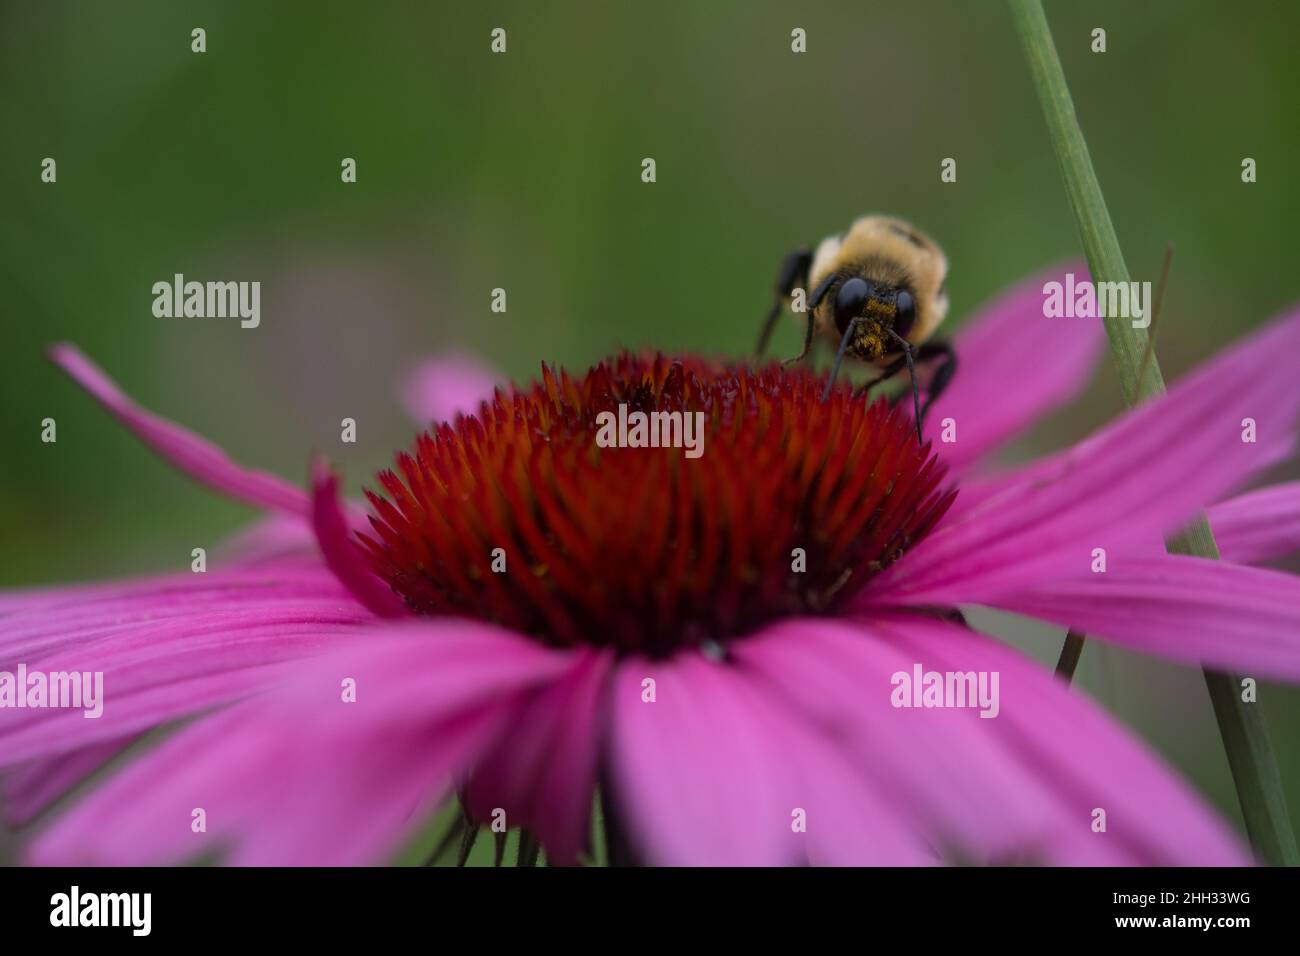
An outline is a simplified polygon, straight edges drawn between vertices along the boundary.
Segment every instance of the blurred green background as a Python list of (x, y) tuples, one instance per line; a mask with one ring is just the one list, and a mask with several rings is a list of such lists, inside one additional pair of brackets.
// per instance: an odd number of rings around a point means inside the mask
[[(142, 402), (214, 439), (239, 459), (299, 479), (312, 449), (328, 451), (356, 488), (414, 434), (392, 394), (397, 376), (422, 355), (455, 346), (478, 352), (512, 377), (531, 376), (543, 360), (582, 366), (625, 344), (739, 355), (750, 351), (780, 255), (874, 210), (903, 215), (934, 235), (950, 256), (954, 326), (985, 298), (1038, 267), (1080, 251), (1058, 171), (1006, 8), (1001, 2), (948, 2), (366, 3), (6, 3), (0, 16), (3, 373), (0, 377), (0, 585), (56, 582), (188, 566), (191, 547), (210, 544), (252, 517), (160, 465), (42, 359), (48, 342), (74, 340)], [(1048, 16), (1133, 276), (1154, 280), (1166, 241), (1177, 247), (1159, 345), (1169, 378), (1300, 298), (1294, 252), (1300, 195), (1294, 184), (1300, 9), (1295, 3), (1048, 2)], [(1235, 800), (1199, 673), (1092, 644), (1085, 650), (1080, 681), (1187, 773), (1235, 820)], [(192, 278), (262, 281), (262, 327), (243, 331), (235, 320), (155, 319), (150, 286), (178, 271)], [(1012, 456), (1059, 447), (1120, 410), (1114, 373), (1102, 367), (1086, 399), (1038, 428)], [(1266, 685), (1263, 693), (1295, 813), (1300, 806), (1300, 692)], [(1061, 635), (1008, 619), (980, 617), (1044, 660), (1054, 660)], [(781, 328), (774, 351), (793, 355), (800, 335), (793, 321)], [(357, 444), (339, 444), (340, 418), (359, 421)], [(508, 30), (508, 53), (489, 53), (491, 28)], [(42, 418), (58, 420), (58, 444), (39, 442)], [(340, 182), (341, 158), (357, 158), (358, 183)], [(1239, 181), (1244, 156), (1258, 160), (1258, 184)], [(40, 183), (40, 161), (57, 159), (58, 184)], [(957, 183), (939, 182), (942, 158), (958, 159)], [(488, 310), (493, 287), (508, 290), (507, 314)], [(191, 28), (207, 29), (207, 53), (191, 53)], [(792, 28), (807, 30), (808, 53), (790, 52)], [(658, 182), (640, 182), (641, 158), (656, 159)], [(1107, 29), (1107, 53), (1090, 52), (1092, 28)]]

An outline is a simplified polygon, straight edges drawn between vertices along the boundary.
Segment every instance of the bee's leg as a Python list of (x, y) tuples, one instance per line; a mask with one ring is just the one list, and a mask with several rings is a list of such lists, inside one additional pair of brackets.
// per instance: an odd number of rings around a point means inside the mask
[(855, 398), (864, 396), (876, 386), (890, 379), (906, 366), (906, 360), (905, 356), (901, 356), (888, 366), (875, 378), (859, 386), (854, 393)]
[(917, 352), (917, 361), (927, 361), (937, 358), (943, 358), (936, 368), (927, 390), (927, 398), (920, 410), (921, 420), (925, 416), (933, 402), (944, 392), (954, 377), (958, 364), (958, 358), (951, 344), (945, 341), (931, 341), (921, 346)]
[(802, 360), (809, 352), (814, 335), (815, 325), (815, 319), (811, 308), (807, 314), (807, 323), (803, 347), (798, 355), (782, 361), (783, 366), (794, 364)]
[(908, 367), (914, 403), (914, 417), (918, 446), (923, 444), (921, 425), (923, 413), (919, 397), (919, 389), (912, 344), (892, 330), (888, 329), (889, 334), (894, 338), (903, 351), (903, 357)]
[[(853, 335), (860, 324), (866, 321), (864, 316), (856, 316), (849, 321), (841, 340), (832, 368), (831, 373), (822, 396), (823, 403), (829, 399), (843, 359)], [(811, 327), (811, 309), (810, 311), (810, 329)]]
[(794, 364), (807, 356), (813, 340), (815, 328), (815, 311), (825, 296), (837, 277), (833, 272), (825, 278), (812, 293), (808, 300), (806, 313), (807, 321), (804, 343), (800, 353), (796, 356), (786, 360), (781, 364), (786, 365)]
[(806, 247), (794, 251), (786, 255), (781, 264), (774, 287), (774, 301), (761, 329), (756, 354), (760, 358), (765, 350), (773, 330), (783, 308), (785, 300), (790, 296), (796, 286), (807, 281), (808, 271), (812, 262), (812, 250)]

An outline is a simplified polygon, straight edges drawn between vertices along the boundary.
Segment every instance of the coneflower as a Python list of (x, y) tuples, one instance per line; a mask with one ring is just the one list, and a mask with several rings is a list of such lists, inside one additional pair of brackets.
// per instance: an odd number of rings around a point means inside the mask
[[(62, 346), (54, 359), (139, 435), (191, 474), (314, 530), (320, 558), (291, 547), (301, 533), (281, 517), (257, 545), (197, 585), (182, 579), (15, 594), (0, 598), (2, 659), (105, 671), (107, 700), (101, 721), (54, 711), (0, 712), (0, 749), (16, 804), (29, 816), (143, 731), (187, 715), (200, 717), (120, 769), (34, 837), (33, 862), (160, 863), (222, 852), (230, 863), (382, 863), (453, 793), (476, 822), (499, 818), (536, 836), (554, 863), (578, 863), (589, 850), (593, 798), (599, 791), (621, 859), (662, 864), (827, 864), (1033, 861), (1048, 863), (1237, 863), (1248, 859), (1234, 836), (1153, 755), (1043, 668), (965, 624), (959, 608), (976, 603), (1034, 615), (1164, 656), (1293, 680), (1300, 676), (1300, 580), (1278, 572), (1157, 553), (1159, 539), (1291, 451), (1300, 400), (1293, 373), (1273, 359), (1300, 349), (1300, 315), (1276, 322), (1169, 391), (1070, 449), (1008, 473), (973, 475), (972, 461), (1073, 391), (1095, 352), (1096, 332), (1043, 317), (1032, 288), (1008, 295), (958, 340), (964, 375), (932, 413), (930, 433), (951, 418), (958, 441), (918, 447), (906, 410), (852, 399), (847, 385), (820, 402), (823, 379), (806, 370), (623, 354), (578, 376), (547, 368), (538, 383), (490, 396), (475, 414), (433, 426), (380, 477), (367, 524), (337, 502), (337, 479), (318, 464), (310, 497), (275, 477), (243, 470), (201, 440), (136, 408), (78, 353)], [(703, 413), (705, 453), (693, 460), (674, 448), (602, 448), (595, 440), (597, 415), (623, 404), (636, 411)], [(1293, 488), (1272, 491), (1273, 531), (1261, 531), (1248, 498), (1209, 510), (1227, 558), (1253, 562), (1297, 545)], [(899, 675), (996, 675), (997, 707), (901, 697)], [(1007, 379), (1003, 343), (1048, 341), (1020, 382)], [(1254, 441), (1242, 441), (1242, 419), (1258, 423)], [(1110, 555), (1106, 573), (1094, 573), (1098, 547)]]

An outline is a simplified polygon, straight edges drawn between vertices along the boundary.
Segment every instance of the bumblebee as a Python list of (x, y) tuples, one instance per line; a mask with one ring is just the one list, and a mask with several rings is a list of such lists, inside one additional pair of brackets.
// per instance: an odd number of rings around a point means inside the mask
[[(910, 374), (918, 442), (925, 413), (953, 379), (958, 359), (949, 343), (931, 338), (949, 309), (945, 285), (948, 261), (940, 249), (929, 237), (905, 221), (888, 216), (872, 215), (857, 219), (844, 234), (825, 238), (815, 249), (804, 247), (788, 254), (782, 262), (774, 288), (774, 303), (764, 322), (757, 347), (761, 356), (777, 321), (797, 289), (807, 290), (805, 339), (801, 352), (786, 364), (805, 359), (817, 334), (839, 345), (823, 398), (828, 398), (845, 355), (878, 367), (880, 373), (854, 391), (859, 396), (907, 368)], [(915, 365), (924, 362), (937, 362), (922, 404)]]

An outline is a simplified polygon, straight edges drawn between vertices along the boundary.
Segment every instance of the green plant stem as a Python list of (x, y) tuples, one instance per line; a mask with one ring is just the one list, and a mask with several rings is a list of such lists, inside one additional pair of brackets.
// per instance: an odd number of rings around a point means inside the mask
[(1082, 633), (1071, 628), (1067, 633), (1055, 671), (1056, 676), (1069, 684), (1073, 679), (1087, 637)]
[[(1063, 71), (1040, 0), (1009, 0), (1058, 160), (1094, 282), (1129, 282), (1129, 274), (1075, 111)], [(1205, 677), (1240, 802), (1248, 835), (1260, 861), (1275, 865), (1300, 865), (1277, 765), (1258, 704), (1241, 701), (1239, 677), (1206, 670)], [(1103, 319), (1125, 400), (1131, 406), (1164, 392), (1163, 376), (1153, 349), (1144, 363), (1148, 333), (1119, 315)], [(1168, 551), (1218, 560), (1219, 552), (1207, 520), (1202, 514), (1187, 531), (1167, 542)]]

